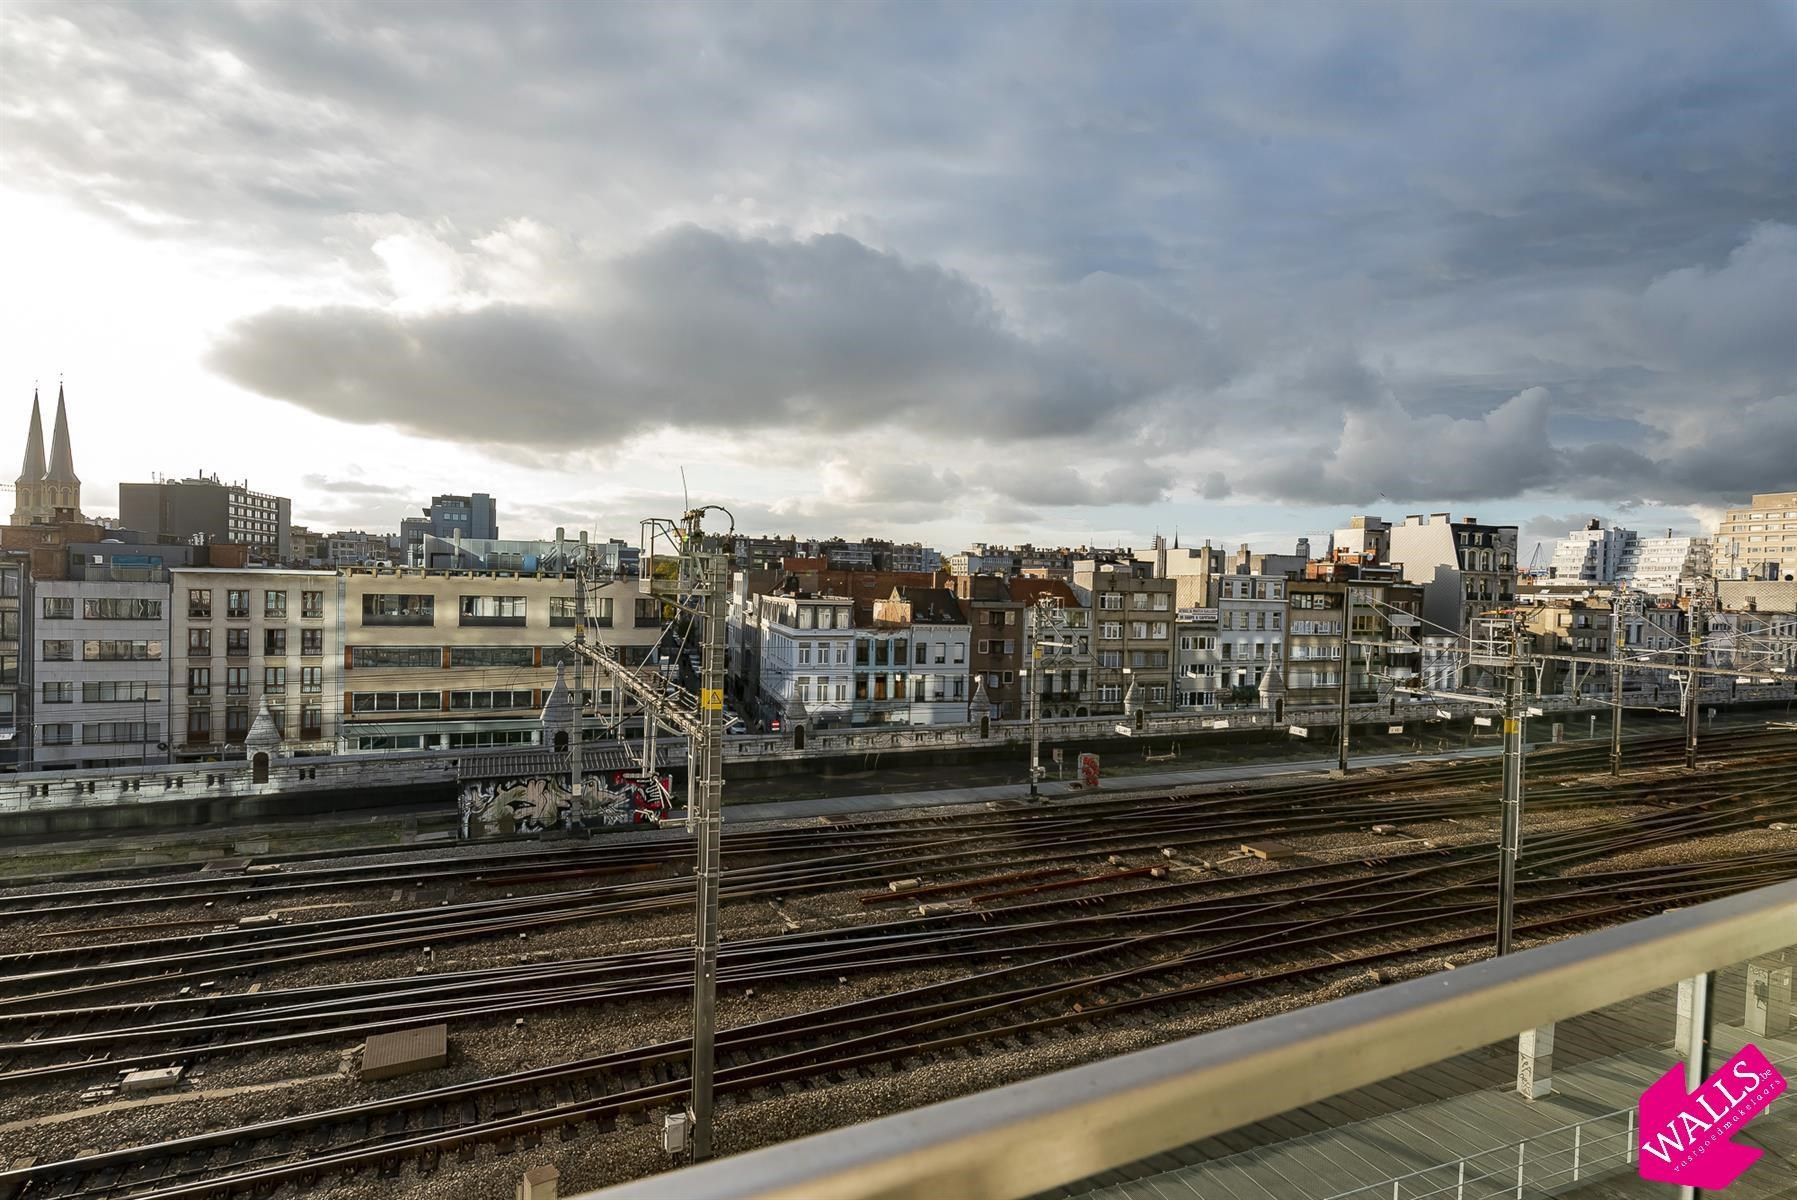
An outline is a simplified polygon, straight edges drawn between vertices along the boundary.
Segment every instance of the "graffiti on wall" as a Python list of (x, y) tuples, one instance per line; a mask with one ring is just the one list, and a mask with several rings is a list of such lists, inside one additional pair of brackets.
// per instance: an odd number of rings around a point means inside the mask
[(580, 796), (572, 794), (559, 777), (533, 777), (465, 783), (459, 796), (462, 838), (657, 822), (672, 809), (672, 776), (663, 775), (651, 780), (639, 780), (621, 771), (585, 776)]

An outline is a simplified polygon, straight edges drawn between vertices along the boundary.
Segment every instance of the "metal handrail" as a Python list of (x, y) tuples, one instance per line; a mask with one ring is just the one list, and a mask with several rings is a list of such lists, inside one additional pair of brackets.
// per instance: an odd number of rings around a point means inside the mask
[(931, 1200), (945, 1196), (1022, 1197), (1076, 1181), (1514, 1036), (1790, 945), (1797, 927), (1797, 881), (1734, 896), (1223, 1030), (593, 1193), (592, 1200)]

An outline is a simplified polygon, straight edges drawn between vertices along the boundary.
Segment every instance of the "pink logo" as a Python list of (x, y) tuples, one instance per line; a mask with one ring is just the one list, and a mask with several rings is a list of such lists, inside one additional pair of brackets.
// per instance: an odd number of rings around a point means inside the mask
[(1639, 1106), (1641, 1138), (1638, 1174), (1645, 1179), (1707, 1189), (1727, 1188), (1764, 1153), (1761, 1149), (1734, 1142), (1731, 1136), (1787, 1089), (1787, 1081), (1756, 1046), (1747, 1045), (1693, 1093), (1684, 1091), (1685, 1068), (1681, 1065), (1668, 1071), (1643, 1094)]

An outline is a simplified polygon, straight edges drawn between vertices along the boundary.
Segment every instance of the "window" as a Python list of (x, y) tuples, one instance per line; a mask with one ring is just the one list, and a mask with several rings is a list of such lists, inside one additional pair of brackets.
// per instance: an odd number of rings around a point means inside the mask
[(188, 658), (205, 658), (211, 656), (211, 630), (206, 628), (189, 628)]
[(84, 703), (103, 703), (160, 701), (162, 697), (162, 686), (158, 683), (143, 681), (91, 681), (81, 684), (81, 698)]
[(934, 655), (933, 662), (936, 664), (943, 664), (947, 661), (946, 657), (947, 645), (945, 642), (936, 642), (934, 645)]
[(981, 655), (987, 655), (989, 652), (990, 641), (983, 639), (977, 641), (976, 648), (976, 652)]
[(323, 630), (318, 628), (309, 628), (301, 630), (301, 656), (314, 657), (323, 655)]
[(245, 739), (250, 727), (250, 710), (243, 706), (230, 706), (225, 709), (225, 736), (227, 741), (240, 742)]
[(287, 630), (283, 628), (269, 628), (264, 630), (264, 656), (282, 656), (286, 654), (287, 640)]
[(72, 661), (74, 642), (66, 639), (44, 640), (41, 646), (41, 659), (45, 661)]
[(1149, 635), (1151, 638), (1164, 640), (1169, 636), (1169, 627), (1167, 622), (1152, 622), (1150, 625)]
[(86, 598), (83, 602), (83, 618), (90, 620), (161, 620), (163, 608), (161, 600), (108, 597), (104, 598)]
[(1120, 593), (1104, 593), (1099, 596), (1101, 609), (1115, 611), (1123, 609), (1124, 605), (1124, 596)]
[(20, 609), (5, 609), (0, 611), (0, 640), (11, 641), (17, 641), (20, 636)]
[(1130, 635), (1133, 639), (1144, 640), (1148, 638), (1149, 623), (1138, 621), (1130, 623)]
[(1122, 651), (1100, 651), (1098, 657), (1098, 664), (1100, 668), (1119, 669), (1122, 665)]
[(965, 644), (957, 642), (953, 644), (952, 662), (957, 665), (965, 663), (965, 653), (967, 648)]
[(42, 702), (46, 704), (63, 703), (72, 703), (74, 698), (74, 684), (67, 682), (44, 682), (42, 686)]
[(247, 657), (250, 652), (250, 630), (246, 628), (231, 628), (227, 631), (227, 657)]
[(116, 722), (84, 723), (82, 740), (84, 744), (142, 743), (155, 740), (161, 736), (161, 722), (122, 721)]
[(18, 597), (20, 593), (20, 572), (15, 568), (0, 569), (0, 596), (9, 597)]
[(288, 593), (283, 590), (264, 590), (264, 616), (268, 619), (286, 619), (288, 604)]
[(456, 691), (450, 693), (450, 709), (455, 710), (516, 709), (528, 709), (535, 706), (534, 694), (530, 689), (502, 690)]
[(429, 626), (434, 624), (434, 598), (428, 595), (410, 594), (368, 594), (363, 597), (362, 624), (367, 625), (406, 625)]
[(473, 666), (478, 667), (529, 667), (535, 665), (534, 648), (527, 646), (512, 647), (504, 646), (485, 647), (450, 647), (450, 666), (455, 667)]
[(284, 694), (286, 689), (286, 667), (265, 667), (263, 688), (264, 694)]
[(1123, 624), (1119, 622), (1103, 622), (1100, 626), (1100, 639), (1105, 640), (1121, 640), (1123, 633)]
[(442, 664), (442, 651), (440, 647), (359, 647), (351, 649), (351, 664), (353, 668), (440, 668)]
[(249, 667), (228, 667), (226, 673), (226, 695), (247, 695), (249, 688)]
[(1099, 685), (1098, 690), (1100, 703), (1115, 703), (1121, 701), (1121, 685), (1109, 684)]
[(464, 626), (522, 626), (526, 624), (526, 598), (522, 596), (480, 596), (462, 595), (460, 599), (460, 624)]
[(250, 615), (249, 606), (250, 591), (246, 589), (235, 589), (227, 591), (227, 618), (247, 619)]
[(915, 665), (927, 665), (929, 654), (929, 643), (922, 641), (915, 642), (915, 656), (914, 661)]
[(187, 727), (187, 739), (189, 743), (204, 743), (209, 741), (212, 724), (210, 709), (189, 709)]
[(1153, 597), (1153, 609), (1156, 611), (1168, 611), (1170, 608), (1170, 598), (1168, 594), (1164, 593), (1156, 593)]
[(302, 617), (308, 619), (323, 617), (323, 591), (302, 591)]
[(442, 694), (436, 691), (407, 691), (403, 692), (359, 692), (351, 694), (351, 708), (353, 712), (406, 711), (439, 711), (442, 707)]
[(187, 679), (187, 695), (192, 696), (209, 696), (211, 691), (210, 682), (211, 673), (210, 668), (203, 667), (189, 668)]
[[(300, 707), (300, 737), (304, 739), (319, 739), (322, 735), (322, 707), (316, 704), (311, 704)], [(529, 731), (524, 731), (528, 736)]]
[(572, 627), (577, 621), (577, 596), (556, 596), (549, 599), (549, 619), (551, 627)]
[(1150, 603), (1150, 598), (1148, 593), (1137, 592), (1132, 594), (1132, 608), (1136, 610), (1148, 610)]
[(800, 642), (798, 645), (798, 654), (797, 661), (799, 665), (809, 665), (811, 662), (811, 643), (807, 642)]
[(66, 619), (74, 619), (74, 598), (62, 596), (44, 596), (42, 602), (43, 618), (47, 620)]
[(71, 723), (40, 724), (38, 742), (43, 745), (73, 745), (75, 726)]
[(302, 667), (302, 693), (315, 694), (322, 692), (322, 667)]
[(159, 661), (162, 657), (162, 641), (109, 640), (88, 640), (83, 642), (83, 661)]

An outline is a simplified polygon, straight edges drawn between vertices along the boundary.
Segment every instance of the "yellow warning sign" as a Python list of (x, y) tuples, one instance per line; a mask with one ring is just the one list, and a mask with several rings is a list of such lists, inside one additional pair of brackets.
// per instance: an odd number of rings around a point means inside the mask
[(723, 707), (723, 690), (715, 688), (701, 689), (701, 707), (707, 711), (717, 711)]
[(1504, 722), (1504, 733), (1513, 733), (1517, 731), (1519, 726), (1519, 721), (1514, 718), (1506, 718)]

